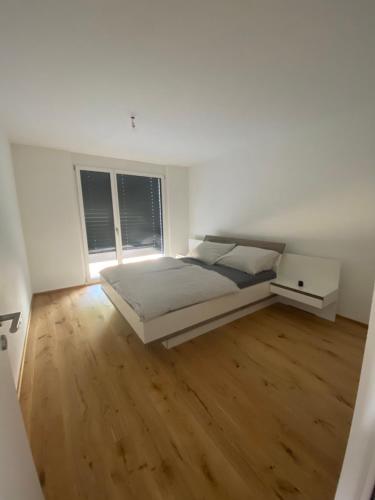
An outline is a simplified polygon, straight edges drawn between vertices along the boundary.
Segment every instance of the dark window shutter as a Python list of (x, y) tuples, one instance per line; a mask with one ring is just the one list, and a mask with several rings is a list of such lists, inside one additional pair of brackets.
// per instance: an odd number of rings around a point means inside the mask
[(161, 180), (158, 178), (134, 175), (117, 174), (117, 181), (119, 205), (121, 227), (122, 241), (124, 250), (138, 248), (153, 248), (162, 252), (163, 248), (162, 196), (161, 191)]
[(97, 253), (111, 251), (115, 251), (115, 237), (110, 174), (106, 172), (86, 171), (80, 171), (83, 201), (88, 247), (89, 253)]

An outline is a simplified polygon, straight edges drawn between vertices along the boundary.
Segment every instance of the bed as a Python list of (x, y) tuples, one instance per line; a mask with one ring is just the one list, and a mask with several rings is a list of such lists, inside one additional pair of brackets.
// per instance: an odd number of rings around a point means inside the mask
[[(220, 261), (214, 264), (206, 264), (189, 257), (178, 259), (165, 258), (156, 263), (129, 264), (104, 270), (101, 274), (102, 288), (111, 301), (132, 327), (144, 344), (161, 339), (165, 348), (170, 348), (220, 326), (271, 304), (275, 299), (270, 290), (270, 283), (276, 276), (275, 270), (268, 270), (252, 275), (233, 268), (220, 265)], [(204, 241), (220, 243), (231, 243), (245, 247), (253, 247), (276, 251), (281, 255), (285, 248), (285, 243), (268, 242), (217, 236), (205, 236)], [(175, 293), (170, 285), (172, 277), (179, 280), (179, 289)], [(146, 275), (149, 286), (140, 286)], [(198, 282), (199, 288), (193, 293)]]

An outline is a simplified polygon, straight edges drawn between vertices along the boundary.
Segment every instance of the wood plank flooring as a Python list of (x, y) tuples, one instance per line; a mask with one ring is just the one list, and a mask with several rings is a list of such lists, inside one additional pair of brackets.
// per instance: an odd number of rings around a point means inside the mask
[(365, 327), (340, 318), (333, 324), (292, 308), (276, 305), (241, 319), (169, 351), (158, 344), (144, 346), (97, 285), (39, 295), (34, 300), (21, 392), (21, 405), (34, 457), (47, 500), (105, 500), (126, 499), (147, 500), (294, 499), (327, 500), (333, 499), (347, 440), (359, 377), (366, 332)]

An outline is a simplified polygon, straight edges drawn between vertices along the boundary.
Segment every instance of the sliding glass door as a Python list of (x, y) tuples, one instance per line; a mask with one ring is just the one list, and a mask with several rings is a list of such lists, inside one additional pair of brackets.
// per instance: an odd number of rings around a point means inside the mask
[(77, 174), (79, 189), (87, 268), (87, 275), (88, 281), (97, 280), (102, 269), (113, 265), (161, 257), (164, 253), (163, 208), (162, 189), (162, 178), (158, 177), (100, 170), (90, 170), (79, 167)]
[(111, 181), (111, 176), (109, 172), (80, 170), (80, 180), (83, 210), (84, 225), (87, 255), (85, 256), (88, 267), (89, 279), (98, 279), (100, 270), (106, 267), (117, 264), (115, 225)]
[(163, 254), (164, 249), (163, 236), (163, 228), (162, 205), (161, 182), (160, 178), (131, 175), (125, 174), (117, 174), (117, 190), (122, 246), (122, 258), (126, 259), (138, 257)]

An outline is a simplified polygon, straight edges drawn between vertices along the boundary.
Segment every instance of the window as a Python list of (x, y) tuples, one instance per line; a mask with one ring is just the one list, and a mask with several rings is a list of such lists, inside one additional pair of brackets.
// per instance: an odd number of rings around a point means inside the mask
[(100, 270), (109, 266), (133, 261), (161, 257), (164, 253), (162, 179), (158, 177), (117, 173), (110, 171), (106, 171), (79, 169), (79, 176), (83, 218), (83, 224), (87, 247), (86, 259), (88, 264), (88, 273), (89, 279), (98, 279)]
[(86, 226), (87, 240), (89, 254), (113, 251), (116, 250), (114, 220), (111, 187), (110, 173), (91, 171), (81, 171), (81, 180), (85, 222)]
[(129, 175), (125, 174), (117, 174), (117, 182), (119, 209), (122, 240), (122, 247), (124, 251), (143, 248), (153, 249), (159, 252), (163, 252), (163, 232), (162, 209), (161, 182), (160, 178)]

